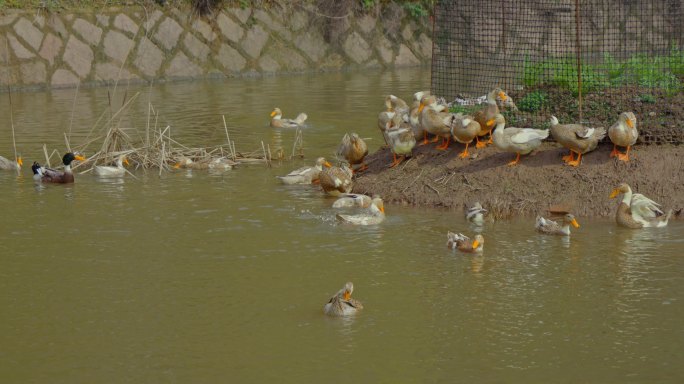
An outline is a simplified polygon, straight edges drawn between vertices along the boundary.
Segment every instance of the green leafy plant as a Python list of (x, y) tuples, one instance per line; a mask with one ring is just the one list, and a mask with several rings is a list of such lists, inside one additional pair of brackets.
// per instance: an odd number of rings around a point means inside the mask
[(544, 92), (540, 91), (534, 91), (524, 96), (517, 104), (518, 108), (522, 111), (531, 112), (536, 112), (547, 106), (548, 102), (548, 97)]
[(653, 95), (649, 94), (641, 94), (640, 96), (639, 94), (639, 98), (643, 103), (647, 103), (654, 104), (656, 101), (656, 99)]

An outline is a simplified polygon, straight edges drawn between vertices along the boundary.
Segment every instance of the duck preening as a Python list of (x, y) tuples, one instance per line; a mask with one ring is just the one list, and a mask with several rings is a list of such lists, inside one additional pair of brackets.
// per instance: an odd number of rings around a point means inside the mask
[(64, 165), (64, 170), (60, 171), (48, 168), (41, 168), (42, 170), (41, 181), (48, 183), (74, 183), (74, 176), (71, 167), (71, 163), (75, 160), (81, 161), (85, 161), (85, 157), (79, 155), (75, 155), (70, 152), (64, 155), (62, 160)]
[(352, 177), (352, 171), (347, 162), (341, 162), (338, 166), (334, 166), (324, 169), (319, 176), (319, 180), (321, 187), (326, 194), (333, 196), (338, 196), (341, 194), (347, 194), (351, 192), (353, 186)]
[(324, 307), (324, 313), (329, 316), (346, 316), (355, 314), (360, 310), (364, 308), (361, 302), (351, 297), (353, 290), (353, 282), (347, 282), (344, 287), (331, 297)]
[(634, 194), (628, 184), (622, 183), (611, 191), (610, 198), (615, 198), (622, 193), (623, 197), (618, 207), (616, 214), (616, 221), (618, 225), (629, 228), (637, 229), (647, 227), (666, 227), (673, 213), (673, 210), (669, 210), (666, 215), (661, 209), (659, 204), (643, 195), (638, 193)]
[(285, 184), (310, 184), (319, 182), (320, 173), (323, 171), (323, 167), (330, 168), (331, 164), (323, 157), (319, 157), (314, 165), (302, 167), (292, 171), (284, 176), (275, 176), (278, 178)]

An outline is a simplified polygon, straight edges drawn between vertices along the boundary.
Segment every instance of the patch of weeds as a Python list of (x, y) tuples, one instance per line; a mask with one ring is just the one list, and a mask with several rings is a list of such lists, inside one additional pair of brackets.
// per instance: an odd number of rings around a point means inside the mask
[(467, 115), (471, 115), (479, 109), (481, 109), (477, 106), (467, 105), (452, 105), (449, 109), (450, 114), (451, 113), (461, 113)]
[(640, 94), (639, 97), (640, 101), (644, 103), (654, 104), (656, 102), (656, 98), (653, 95), (649, 94)]
[(529, 112), (536, 112), (547, 106), (548, 102), (548, 97), (544, 92), (540, 91), (534, 91), (527, 94), (517, 103), (518, 108), (522, 111)]

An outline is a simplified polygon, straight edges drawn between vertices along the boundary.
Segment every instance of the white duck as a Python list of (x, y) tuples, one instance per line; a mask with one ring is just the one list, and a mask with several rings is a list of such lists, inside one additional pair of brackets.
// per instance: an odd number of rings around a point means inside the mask
[(271, 112), (270, 116), (272, 117), (270, 124), (271, 127), (276, 128), (295, 128), (303, 126), (305, 121), (308, 117), (305, 113), (301, 113), (294, 119), (290, 119), (282, 118), (282, 111), (277, 107)]
[(104, 166), (98, 165), (94, 167), (95, 174), (101, 177), (121, 177), (125, 175), (126, 171), (122, 164), (130, 165), (125, 157), (126, 156), (119, 156), (116, 161), (116, 166)]
[(378, 197), (374, 197), (371, 203), (369, 212), (360, 214), (353, 215), (337, 214), (337, 219), (345, 223), (357, 225), (375, 225), (381, 223), (385, 218), (384, 207), (382, 199)]
[(611, 199), (616, 197), (620, 194), (624, 195), (616, 213), (616, 221), (618, 225), (636, 229), (647, 227), (666, 227), (673, 212), (671, 209), (666, 215), (660, 208), (661, 205), (641, 194), (633, 194), (631, 188), (626, 183), (622, 183), (618, 187), (614, 188), (610, 196)]
[(504, 151), (516, 153), (516, 159), (508, 163), (509, 166), (515, 165), (519, 163), (521, 154), (528, 154), (540, 146), (543, 139), (547, 138), (549, 134), (549, 130), (543, 130), (528, 128), (505, 128), (505, 120), (502, 114), (498, 114), (494, 117), (496, 124), (492, 137), (494, 145)]
[(319, 157), (314, 165), (302, 167), (292, 171), (284, 176), (276, 176), (285, 184), (291, 185), (294, 184), (310, 184), (318, 182), (319, 176), (323, 169), (323, 167), (330, 168), (331, 164), (323, 157)]

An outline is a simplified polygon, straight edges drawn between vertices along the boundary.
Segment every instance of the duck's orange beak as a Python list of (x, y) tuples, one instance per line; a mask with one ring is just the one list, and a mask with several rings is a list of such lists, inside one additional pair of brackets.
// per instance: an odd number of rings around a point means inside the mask
[(383, 213), (385, 213), (385, 211), (384, 206), (382, 206), (378, 208), (380, 209), (379, 210)]
[(130, 165), (127, 159), (125, 158), (124, 157), (123, 162), (124, 164), (128, 166)]
[(475, 249), (479, 246), (480, 243), (479, 242), (477, 239), (475, 239), (472, 244), (472, 248)]
[(626, 124), (631, 128), (635, 127), (634, 126), (633, 123), (631, 119), (627, 119)]
[(424, 110), (425, 104), (421, 103), (420, 103), (418, 110), (419, 113), (422, 112), (423, 108)]
[(486, 124), (488, 127), (493, 125), (495, 123), (495, 119), (491, 119), (487, 121)]
[(331, 162), (330, 164), (327, 160), (324, 164), (324, 166), (328, 168), (332, 167)]
[(506, 101), (507, 97), (507, 95), (502, 91), (498, 93), (499, 97), (500, 98), (502, 99), (502, 101)]
[(343, 295), (343, 299), (346, 301), (350, 301), (349, 300), (351, 296), (351, 293), (349, 291), (345, 291)]
[(620, 192), (617, 188), (613, 190), (610, 195), (609, 198), (611, 198), (611, 199), (616, 197)]
[(576, 219), (573, 219), (571, 222), (571, 223), (575, 228), (579, 228), (580, 226)]
[(17, 164), (19, 164), (19, 166), (23, 166), (23, 161), (21, 156), (19, 156), (17, 160)]
[(179, 162), (173, 165), (174, 170), (175, 169), (179, 169), (181, 165), (181, 163)]
[(274, 117), (277, 113), (275, 110), (271, 112), (270, 117)]
[(75, 160), (81, 161), (85, 161), (87, 159), (83, 156), (79, 155), (75, 155)]

